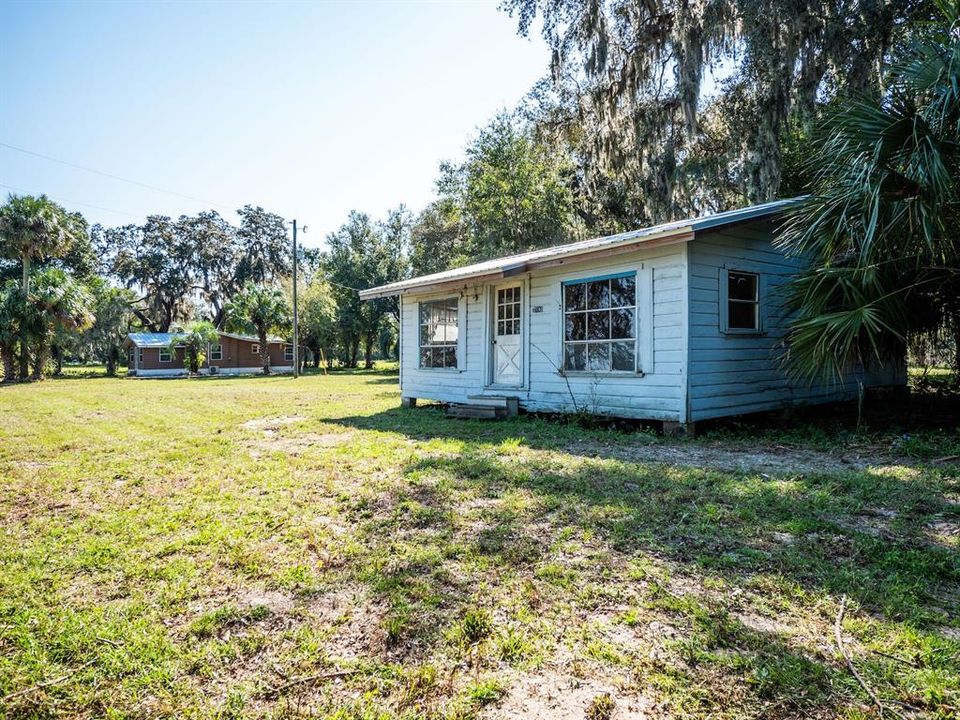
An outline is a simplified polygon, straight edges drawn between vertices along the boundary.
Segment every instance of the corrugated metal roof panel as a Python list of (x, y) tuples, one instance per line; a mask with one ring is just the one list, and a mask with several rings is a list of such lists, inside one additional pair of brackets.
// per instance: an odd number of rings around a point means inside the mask
[(361, 299), (370, 299), (398, 294), (413, 289), (485, 277), (501, 277), (525, 271), (526, 266), (555, 259), (585, 255), (626, 244), (649, 242), (656, 239), (700, 231), (761, 218), (778, 213), (799, 199), (786, 199), (696, 218), (681, 220), (610, 236), (600, 237), (504, 257), (392, 283), (359, 292)]
[(138, 347), (167, 347), (177, 338), (182, 336), (182, 334), (176, 333), (130, 333), (127, 337), (130, 342)]
[[(177, 338), (181, 337), (186, 333), (155, 333), (144, 332), (140, 333), (131, 333), (127, 335), (127, 340), (138, 347), (167, 347)], [(255, 336), (222, 332), (217, 333), (222, 337), (227, 337), (256, 343), (260, 340)], [(285, 339), (271, 335), (268, 339), (268, 343), (283, 343), (287, 342)]]

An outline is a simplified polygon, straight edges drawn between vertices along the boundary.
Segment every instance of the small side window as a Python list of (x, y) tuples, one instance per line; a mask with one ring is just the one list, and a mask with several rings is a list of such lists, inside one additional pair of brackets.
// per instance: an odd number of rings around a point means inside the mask
[(254, 343), (252, 344), (251, 345), (251, 353), (257, 355), (261, 354), (260, 353), (260, 346), (258, 343)]
[(214, 344), (216, 345), (211, 345), (210, 358), (213, 361), (222, 361), (222, 344)]
[(284, 345), (284, 360), (289, 362), (293, 361), (293, 345)]
[(724, 269), (721, 273), (720, 282), (720, 294), (721, 331), (730, 334), (743, 334), (758, 333), (762, 331), (762, 315), (759, 274), (745, 271)]
[(161, 348), (159, 351), (159, 362), (164, 363), (168, 363), (172, 361), (172, 357), (171, 352), (169, 348)]

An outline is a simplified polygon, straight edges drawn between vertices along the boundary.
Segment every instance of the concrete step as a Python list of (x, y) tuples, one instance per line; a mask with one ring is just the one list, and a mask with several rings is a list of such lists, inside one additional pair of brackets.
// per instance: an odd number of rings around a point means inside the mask
[(507, 396), (493, 395), (468, 395), (466, 403), (461, 404), (487, 406), (493, 407), (506, 408), (508, 399)]

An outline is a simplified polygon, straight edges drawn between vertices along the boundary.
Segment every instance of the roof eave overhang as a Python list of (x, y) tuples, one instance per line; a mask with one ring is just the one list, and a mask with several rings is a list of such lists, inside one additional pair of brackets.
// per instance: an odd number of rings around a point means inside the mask
[(436, 282), (400, 284), (393, 286), (389, 285), (358, 292), (361, 300), (368, 300), (410, 294), (425, 294), (447, 290), (467, 288), (485, 283), (517, 276), (537, 270), (596, 258), (613, 256), (640, 249), (644, 249), (688, 242), (694, 239), (695, 231), (690, 225), (658, 234), (626, 239), (621, 242), (584, 250), (577, 250), (505, 266), (493, 272), (466, 275)]

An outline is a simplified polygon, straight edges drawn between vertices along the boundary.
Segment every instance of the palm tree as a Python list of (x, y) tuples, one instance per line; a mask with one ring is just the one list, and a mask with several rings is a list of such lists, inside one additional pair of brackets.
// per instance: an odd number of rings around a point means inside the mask
[(0, 357), (3, 369), (3, 383), (13, 382), (16, 378), (14, 358), (16, 346), (21, 336), (21, 321), (24, 314), (24, 303), (20, 288), (15, 280), (8, 280), (4, 285), (0, 286)]
[(86, 289), (63, 271), (57, 268), (48, 268), (33, 275), (31, 291), (28, 295), (21, 333), (31, 341), (34, 347), (32, 379), (41, 380), (49, 356), (51, 343), (57, 330), (76, 330), (89, 326), (92, 321), (92, 316), (89, 310), (91, 299)]
[(949, 329), (960, 347), (960, 51), (960, 16), (955, 5), (944, 0), (937, 4), (946, 21), (914, 25), (906, 31), (885, 78), (882, 97), (851, 101), (832, 113), (820, 128), (808, 166), (811, 194), (788, 220), (780, 242), (791, 252), (810, 258), (813, 265), (793, 285), (785, 301), (795, 313), (788, 336), (787, 365), (795, 374), (812, 378), (841, 377), (851, 364), (902, 358), (909, 339)]
[(25, 293), (29, 291), (32, 261), (62, 256), (86, 230), (85, 223), (79, 215), (69, 213), (62, 207), (45, 196), (14, 195), (10, 194), (6, 204), (0, 207), (0, 256), (19, 260), (22, 264), (22, 287)]
[(191, 373), (196, 374), (204, 361), (206, 349), (212, 344), (219, 342), (219, 334), (214, 325), (206, 321), (194, 322), (187, 327), (183, 334), (177, 334), (170, 347), (171, 352), (174, 352), (176, 347), (184, 347), (185, 361), (189, 368)]
[(284, 294), (279, 288), (249, 283), (230, 301), (226, 308), (226, 315), (228, 319), (228, 326), (242, 332), (255, 333), (259, 340), (262, 368), (265, 375), (270, 374), (270, 365), (268, 345), (268, 334), (275, 332), (286, 332), (291, 322), (291, 311)]

